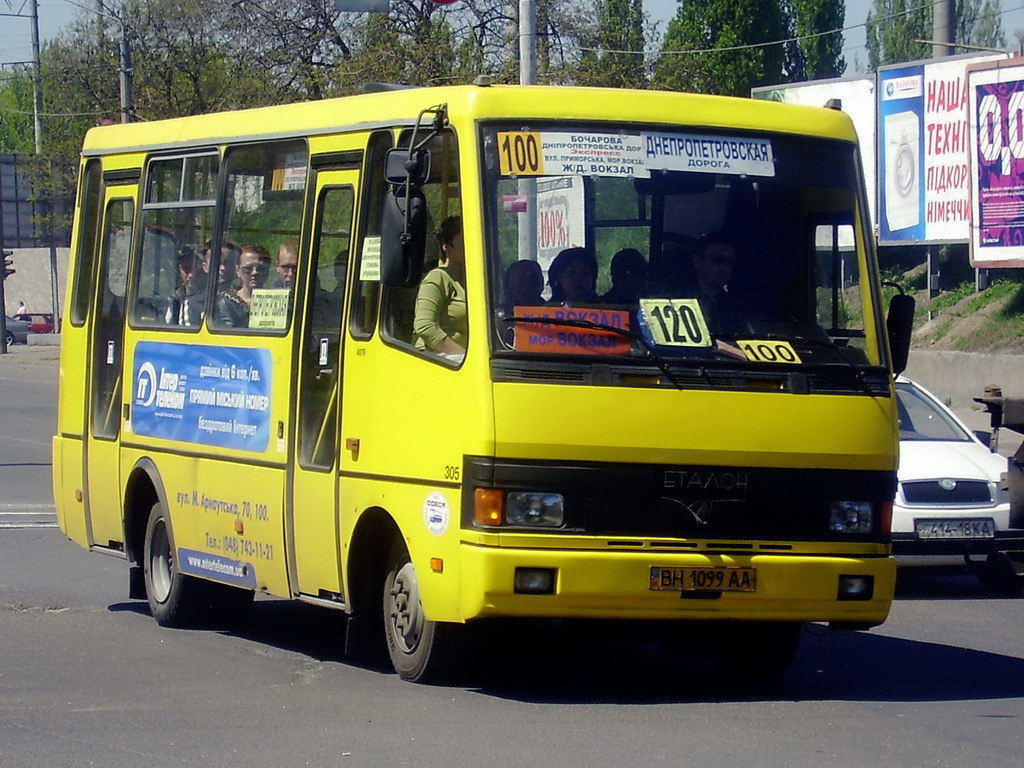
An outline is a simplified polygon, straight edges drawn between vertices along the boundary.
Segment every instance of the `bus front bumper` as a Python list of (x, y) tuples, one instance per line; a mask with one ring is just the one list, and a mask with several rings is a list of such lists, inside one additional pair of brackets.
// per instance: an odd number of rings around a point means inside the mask
[[(700, 619), (783, 621), (825, 621), (866, 627), (882, 623), (888, 615), (895, 584), (895, 561), (890, 557), (864, 557), (848, 556), (606, 551), (575, 551), (493, 547), (463, 542), (461, 546), (463, 619), (514, 617), (693, 620)], [(662, 569), (691, 568), (729, 568), (754, 569), (754, 591), (689, 591), (651, 588), (651, 567)], [(552, 571), (552, 591), (547, 594), (524, 594), (516, 588), (516, 571), (529, 573), (536, 569)], [(864, 576), (872, 589), (854, 598), (840, 596), (840, 584)]]

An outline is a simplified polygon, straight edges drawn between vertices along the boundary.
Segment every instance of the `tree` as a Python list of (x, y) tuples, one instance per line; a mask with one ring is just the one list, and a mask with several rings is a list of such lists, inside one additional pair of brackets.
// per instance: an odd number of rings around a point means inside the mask
[(594, 8), (596, 23), (591, 30), (583, 31), (581, 42), (585, 49), (581, 53), (576, 82), (582, 85), (598, 85), (612, 87), (645, 88), (648, 82), (644, 54), (646, 43), (645, 27), (647, 23), (641, 0), (597, 0)]
[(788, 13), (791, 20), (793, 36), (798, 38), (795, 49), (795, 62), (788, 73), (790, 81), (813, 80), (838, 77), (845, 71), (846, 63), (842, 53), (844, 38), (842, 32), (831, 32), (843, 28), (845, 16), (845, 0), (788, 0)]
[[(867, 13), (866, 36), (869, 69), (873, 71), (884, 65), (931, 58), (932, 43), (916, 41), (933, 39), (933, 6), (916, 0), (874, 0), (874, 10)], [(1001, 25), (1001, 0), (961, 0), (955, 3), (955, 15), (954, 42), (991, 47), (1002, 47), (1006, 44)]]
[(654, 82), (660, 87), (714, 94), (749, 95), (751, 86), (781, 82), (786, 79), (787, 61), (792, 55), (792, 46), (778, 44), (753, 47), (760, 43), (771, 43), (789, 38), (788, 19), (779, 0), (682, 0), (674, 18), (670, 20), (660, 58), (655, 67)]
[(0, 71), (0, 153), (30, 153), (34, 151), (33, 107), (33, 87), (31, 70), (22, 65), (17, 65), (6, 71)]

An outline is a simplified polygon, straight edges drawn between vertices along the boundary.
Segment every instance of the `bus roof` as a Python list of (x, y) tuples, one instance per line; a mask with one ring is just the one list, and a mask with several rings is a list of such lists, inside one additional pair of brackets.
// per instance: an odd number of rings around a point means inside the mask
[(414, 88), (139, 123), (104, 126), (91, 129), (86, 136), (82, 154), (100, 155), (118, 151), (191, 146), (276, 137), (313, 135), (412, 123), (420, 111), (445, 102), (451, 121), (457, 125), (476, 120), (509, 118), (601, 121), (761, 130), (857, 140), (850, 117), (836, 110), (774, 103), (769, 101), (674, 92), (556, 86), (470, 85), (432, 88)]

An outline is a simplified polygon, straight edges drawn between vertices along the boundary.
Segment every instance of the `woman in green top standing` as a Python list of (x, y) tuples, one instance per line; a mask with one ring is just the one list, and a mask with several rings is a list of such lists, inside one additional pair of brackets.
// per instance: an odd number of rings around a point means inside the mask
[(459, 361), (464, 357), (468, 333), (468, 325), (465, 287), (465, 259), (461, 218), (457, 216), (450, 216), (441, 223), (437, 233), (442, 253), (441, 264), (422, 279), (417, 296), (413, 329), (417, 347), (435, 352)]

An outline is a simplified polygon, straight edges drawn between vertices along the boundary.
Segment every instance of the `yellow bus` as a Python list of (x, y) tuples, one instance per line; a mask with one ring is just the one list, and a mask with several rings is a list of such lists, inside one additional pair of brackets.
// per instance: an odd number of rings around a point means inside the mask
[(744, 677), (781, 675), (793, 659), (802, 621), (861, 629), (885, 621), (895, 585), (888, 535), (898, 446), (892, 375), (905, 361), (909, 329), (906, 301), (883, 304), (854, 128), (842, 112), (678, 93), (494, 85), (483, 79), (470, 86), (384, 91), (339, 99), (92, 129), (84, 140), (62, 340), (58, 426), (53, 443), (53, 484), (60, 526), (72, 542), (128, 561), (130, 596), (145, 599), (161, 626), (241, 616), (258, 592), (349, 612), (350, 639), (386, 645), (396, 672), (414, 682), (443, 679), (480, 627), (511, 619), (590, 619), (642, 626), (657, 640), (701, 635), (724, 669)]

